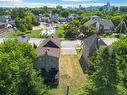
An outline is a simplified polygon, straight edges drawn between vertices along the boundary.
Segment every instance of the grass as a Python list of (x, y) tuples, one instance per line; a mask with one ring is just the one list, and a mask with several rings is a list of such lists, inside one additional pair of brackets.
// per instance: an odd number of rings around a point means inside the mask
[(11, 32), (8, 36), (8, 37), (12, 37), (23, 36), (23, 35), (28, 37), (31, 38), (41, 38), (40, 34), (42, 31), (42, 29), (38, 29), (40, 30), (33, 30), (30, 32), (31, 31), (22, 32), (18, 30), (14, 32)]
[(32, 33), (28, 34), (26, 34), (24, 35), (30, 38), (41, 38), (40, 34), (42, 31), (42, 29), (38, 30), (34, 30), (30, 32)]
[(64, 40), (64, 31), (65, 33), (64, 28), (65, 24), (63, 24), (56, 30), (55, 34), (61, 39)]
[[(60, 61), (60, 65), (61, 63), (60, 68), (60, 75), (59, 75), (60, 77), (59, 82), (60, 80), (58, 87), (53, 89), (50, 89), (50, 92), (54, 95), (67, 95), (67, 86), (69, 86), (69, 95), (78, 95), (76, 94), (78, 89), (79, 88), (83, 86), (84, 86), (86, 79), (86, 74), (85, 76), (80, 66), (77, 55), (67, 55), (61, 54)], [(81, 52), (81, 50), (79, 49), (76, 50), (79, 52)]]

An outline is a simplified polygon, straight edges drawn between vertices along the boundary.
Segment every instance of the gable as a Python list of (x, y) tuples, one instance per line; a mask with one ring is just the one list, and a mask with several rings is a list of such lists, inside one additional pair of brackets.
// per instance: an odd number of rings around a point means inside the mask
[(47, 47), (54, 48), (59, 48), (56, 44), (51, 41), (47, 42), (43, 47)]

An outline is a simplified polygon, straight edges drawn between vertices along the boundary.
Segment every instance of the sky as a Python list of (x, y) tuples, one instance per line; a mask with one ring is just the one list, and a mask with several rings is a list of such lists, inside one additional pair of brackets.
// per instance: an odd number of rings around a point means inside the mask
[(81, 3), (81, 5), (86, 7), (93, 6), (100, 6), (105, 5), (108, 1), (111, 5), (116, 6), (127, 6), (127, 0), (0, 0), (0, 7), (41, 7), (43, 6), (54, 7), (58, 5), (62, 5), (64, 7), (78, 7)]

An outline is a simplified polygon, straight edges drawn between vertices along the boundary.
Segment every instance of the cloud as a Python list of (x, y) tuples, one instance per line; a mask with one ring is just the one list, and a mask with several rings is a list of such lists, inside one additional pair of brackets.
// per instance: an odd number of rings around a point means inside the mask
[(74, 2), (78, 2), (89, 1), (94, 1), (92, 0), (61, 0), (63, 1)]
[(0, 2), (21, 2), (23, 0), (0, 0)]

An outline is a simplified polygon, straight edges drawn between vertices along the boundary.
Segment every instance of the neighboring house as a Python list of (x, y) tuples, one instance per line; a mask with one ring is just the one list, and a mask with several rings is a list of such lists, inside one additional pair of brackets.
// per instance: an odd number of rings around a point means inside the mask
[(103, 40), (96, 34), (95, 34), (91, 36), (86, 38), (86, 39), (83, 40), (83, 48), (82, 55), (80, 59), (80, 63), (82, 68), (83, 68), (83, 70), (88, 68), (89, 66), (88, 61), (88, 57), (96, 51), (103, 47), (106, 47), (107, 46)]
[(60, 17), (59, 20), (60, 23), (66, 23), (67, 21), (68, 20), (64, 17)]
[(8, 22), (12, 20), (10, 15), (5, 15), (7, 16), (4, 15), (2, 16), (0, 16), (0, 22)]
[(40, 20), (42, 22), (49, 22), (50, 21), (49, 17), (41, 17)]
[(100, 17), (95, 15), (96, 16), (92, 16), (91, 19), (92, 20), (100, 20), (101, 18)]
[(85, 23), (86, 26), (91, 26), (95, 27), (98, 32), (103, 34), (104, 33), (112, 33), (114, 28), (114, 25), (112, 21), (110, 20), (102, 20), (98, 18), (100, 17), (92, 17), (94, 18), (90, 18), (92, 19)]
[(6, 27), (9, 28), (13, 28), (11, 27), (15, 26), (15, 21), (13, 20), (12, 19), (10, 15), (4, 15), (6, 16), (2, 15), (4, 16), (0, 16), (0, 22), (6, 23)]
[(60, 49), (61, 45), (60, 46), (60, 41), (55, 35), (51, 35), (50, 37), (45, 40), (38, 46), (36, 50), (37, 50), (37, 55), (38, 57), (36, 62), (35, 65), (36, 68), (41, 70), (42, 73), (44, 78), (44, 82), (49, 83), (58, 83), (59, 81), (59, 66), (60, 62), (59, 64), (60, 53)]
[(59, 15), (57, 14), (53, 14), (51, 17), (50, 21), (52, 22), (56, 22), (56, 24), (59, 20), (59, 17), (58, 19)]

